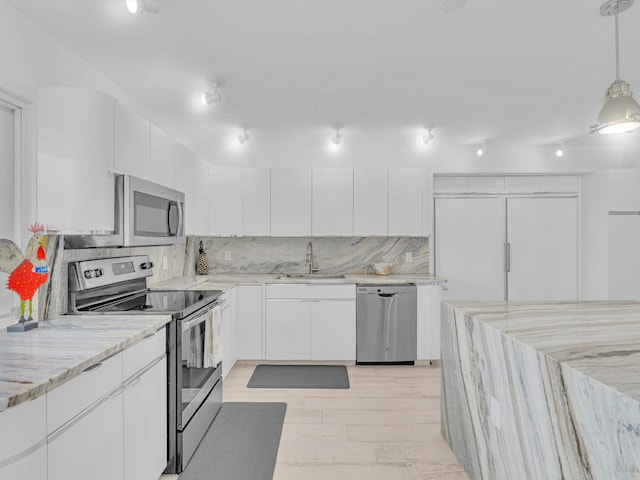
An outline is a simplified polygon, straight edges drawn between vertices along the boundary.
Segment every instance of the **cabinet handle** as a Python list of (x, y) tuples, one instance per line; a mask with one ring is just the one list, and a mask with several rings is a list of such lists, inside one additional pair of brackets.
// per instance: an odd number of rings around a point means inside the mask
[(510, 272), (510, 262), (511, 258), (510, 247), (511, 247), (509, 243), (505, 243), (505, 272)]
[(99, 362), (84, 369), (82, 373), (86, 373), (97, 370), (97, 369), (101, 367), (103, 363), (101, 362)]
[(127, 389), (132, 387), (139, 383), (141, 379), (141, 376), (139, 376), (137, 377), (127, 384), (126, 384), (124, 388)]

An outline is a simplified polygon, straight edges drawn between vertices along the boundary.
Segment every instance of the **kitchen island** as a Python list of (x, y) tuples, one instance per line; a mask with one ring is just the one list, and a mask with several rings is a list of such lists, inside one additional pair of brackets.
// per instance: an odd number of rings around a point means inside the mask
[(640, 475), (640, 302), (533, 303), (515, 302), (450, 302), (442, 305), (442, 434), (472, 479), (638, 479)]

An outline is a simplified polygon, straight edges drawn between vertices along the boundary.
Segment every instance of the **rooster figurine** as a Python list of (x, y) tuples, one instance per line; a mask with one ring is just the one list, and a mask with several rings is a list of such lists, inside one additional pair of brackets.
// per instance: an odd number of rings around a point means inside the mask
[[(20, 298), (20, 317), (19, 324), (23, 324), (27, 321), (33, 320), (32, 298), (39, 287), (47, 281), (49, 269), (46, 260), (47, 236), (43, 225), (36, 223), (29, 228), (33, 234), (27, 245), (24, 256), (19, 248), (13, 241), (6, 239), (0, 239), (0, 272), (5, 272), (9, 274), (7, 288), (17, 293)], [(29, 301), (29, 316), (25, 321), (25, 303)]]

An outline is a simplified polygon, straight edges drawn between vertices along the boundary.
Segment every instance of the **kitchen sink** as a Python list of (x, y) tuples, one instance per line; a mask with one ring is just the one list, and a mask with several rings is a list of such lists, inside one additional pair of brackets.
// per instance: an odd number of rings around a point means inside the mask
[(345, 275), (335, 274), (317, 274), (295, 273), (291, 273), (289, 274), (279, 274), (276, 278), (280, 280), (294, 279), (305, 280), (311, 282), (341, 282), (345, 279)]

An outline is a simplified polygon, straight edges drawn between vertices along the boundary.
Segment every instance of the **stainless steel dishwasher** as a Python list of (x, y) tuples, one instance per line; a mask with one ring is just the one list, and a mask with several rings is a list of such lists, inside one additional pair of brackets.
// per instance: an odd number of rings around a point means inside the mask
[(416, 359), (417, 343), (417, 299), (416, 286), (412, 284), (386, 285), (377, 285), (357, 284), (356, 313), (356, 365), (373, 364), (396, 364), (413, 365)]

